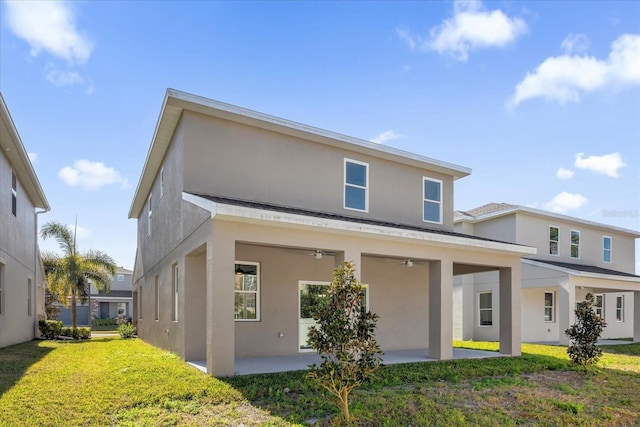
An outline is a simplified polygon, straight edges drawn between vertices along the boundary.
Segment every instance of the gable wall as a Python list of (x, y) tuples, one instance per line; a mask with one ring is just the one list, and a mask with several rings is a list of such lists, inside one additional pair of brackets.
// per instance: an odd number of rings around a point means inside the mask
[[(453, 177), (386, 160), (365, 155), (342, 149), (191, 112), (185, 111), (182, 118), (185, 144), (185, 191), (281, 205), (354, 216), (450, 230), (453, 226)], [(365, 213), (343, 208), (344, 175), (344, 158), (369, 163), (369, 212)], [(443, 225), (427, 223), (422, 221), (422, 176), (443, 180)]]

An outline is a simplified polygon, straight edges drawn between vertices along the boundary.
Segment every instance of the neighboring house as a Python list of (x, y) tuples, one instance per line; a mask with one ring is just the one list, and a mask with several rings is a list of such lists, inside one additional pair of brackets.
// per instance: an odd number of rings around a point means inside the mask
[[(535, 247), (538, 254), (522, 258), (522, 340), (528, 342), (552, 342), (569, 343), (564, 331), (575, 322), (575, 306), (590, 292), (596, 296), (596, 310), (608, 323), (601, 337), (606, 338), (633, 337), (635, 341), (640, 341), (640, 277), (635, 274), (635, 240), (640, 236), (640, 232), (616, 227), (526, 207), (500, 203), (493, 203), (465, 212), (455, 212), (455, 229), (460, 232)], [(457, 278), (455, 298), (457, 307), (454, 330), (457, 339), (497, 340), (500, 302), (496, 275), (492, 273), (481, 273)]]
[[(90, 297), (83, 305), (78, 300), (77, 307), (77, 317), (79, 325), (90, 325), (90, 315), (92, 320), (97, 319), (115, 319), (121, 314), (128, 319), (132, 319), (132, 277), (133, 271), (118, 266), (116, 274), (112, 278), (110, 291), (107, 293), (100, 292), (91, 284)], [(62, 321), (66, 325), (71, 325), (71, 307), (66, 308), (58, 303), (59, 312), (57, 319)]]
[(437, 359), (452, 359), (453, 275), (488, 270), (499, 271), (502, 298), (500, 352), (512, 355), (520, 355), (520, 256), (536, 254), (533, 248), (460, 234), (453, 231), (453, 183), (470, 174), (470, 169), (208, 99), (168, 89), (129, 214), (138, 223), (138, 244), (133, 280), (134, 310), (139, 336), (151, 344), (172, 350), (187, 360), (206, 360), (207, 372), (216, 376), (234, 375), (235, 358), (292, 355), (309, 350), (306, 343), (310, 295), (322, 294), (334, 268), (344, 260), (356, 262), (358, 278), (368, 287), (368, 308), (380, 315), (376, 335), (382, 349), (427, 349), (424, 354)]
[(38, 316), (44, 314), (44, 291), (45, 277), (38, 246), (38, 214), (48, 211), (50, 207), (3, 98), (0, 93), (0, 281), (0, 348), (33, 339), (36, 333)]

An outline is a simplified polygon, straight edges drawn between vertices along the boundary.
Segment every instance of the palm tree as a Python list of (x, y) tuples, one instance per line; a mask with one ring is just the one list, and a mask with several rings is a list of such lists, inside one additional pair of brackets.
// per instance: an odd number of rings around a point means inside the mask
[(70, 298), (73, 328), (77, 327), (76, 301), (78, 297), (85, 303), (90, 291), (90, 285), (93, 284), (98, 290), (108, 292), (110, 289), (112, 277), (116, 272), (116, 266), (113, 259), (103, 252), (90, 250), (84, 253), (78, 253), (76, 245), (76, 233), (67, 226), (59, 222), (53, 221), (43, 225), (40, 234), (43, 239), (54, 237), (65, 255), (61, 256), (50, 252), (44, 252), (42, 257), (47, 277), (48, 285), (52, 293), (57, 294), (60, 300), (66, 307)]

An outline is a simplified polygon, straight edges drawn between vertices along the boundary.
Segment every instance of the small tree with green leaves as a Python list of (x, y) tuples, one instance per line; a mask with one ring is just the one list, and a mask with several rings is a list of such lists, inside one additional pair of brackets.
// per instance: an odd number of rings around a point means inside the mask
[(575, 311), (576, 323), (566, 330), (565, 333), (569, 338), (571, 343), (567, 349), (567, 352), (572, 361), (586, 369), (589, 365), (597, 363), (603, 352), (595, 345), (607, 323), (597, 314), (593, 308), (595, 298), (590, 292), (585, 297), (584, 301), (578, 303)]
[(310, 365), (308, 378), (328, 391), (335, 399), (346, 421), (350, 421), (349, 404), (349, 395), (352, 390), (365, 382), (380, 366), (382, 353), (375, 339), (374, 333), (378, 316), (366, 310), (365, 289), (355, 277), (355, 265), (350, 262), (345, 262), (334, 270), (332, 283), (323, 302), (318, 307), (313, 317), (317, 324), (309, 329), (308, 344), (318, 352), (322, 359), (320, 366)]

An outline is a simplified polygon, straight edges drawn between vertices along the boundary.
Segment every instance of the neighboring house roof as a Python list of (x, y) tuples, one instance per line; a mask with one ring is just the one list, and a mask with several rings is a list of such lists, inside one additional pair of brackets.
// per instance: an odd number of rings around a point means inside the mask
[(132, 296), (132, 291), (124, 290), (112, 290), (111, 292), (105, 293), (92, 294), (91, 297), (94, 298), (131, 298)]
[(629, 278), (635, 278), (640, 279), (640, 276), (633, 274), (599, 267), (590, 265), (586, 265), (571, 263), (545, 260), (524, 258), (523, 262), (529, 261), (535, 263), (539, 263), (546, 264), (550, 266), (558, 267), (567, 270), (572, 270), (577, 273), (589, 273), (612, 276), (619, 276)]
[(345, 148), (373, 156), (387, 159), (453, 176), (455, 180), (471, 174), (471, 169), (364, 140), (321, 129), (292, 121), (183, 92), (168, 88), (150, 147), (129, 213), (129, 218), (137, 218), (140, 214), (182, 114), (183, 109), (219, 118), (328, 145)]
[(257, 209), (324, 219), (343, 221), (361, 224), (394, 228), (435, 234), (468, 239), (479, 241), (505, 244), (513, 247), (530, 248), (523, 245), (486, 238), (450, 231), (435, 229), (404, 224), (336, 214), (309, 210), (278, 205), (255, 202), (216, 196), (189, 193), (185, 193), (218, 203), (223, 204)]
[(117, 267), (117, 274), (133, 274), (133, 271), (125, 268), (123, 267)]
[(491, 203), (466, 211), (455, 211), (454, 216), (454, 223), (465, 222), (475, 223), (503, 216), (520, 212), (543, 217), (556, 219), (585, 225), (602, 229), (606, 229), (630, 235), (636, 238), (640, 237), (640, 231), (627, 229), (606, 224), (586, 220), (578, 218), (537, 209), (523, 206), (504, 203)]
[(22, 142), (1, 93), (0, 94), (0, 148), (4, 154), (9, 160), (17, 177), (29, 198), (35, 207), (43, 209), (50, 210), (50, 206), (38, 179)]

